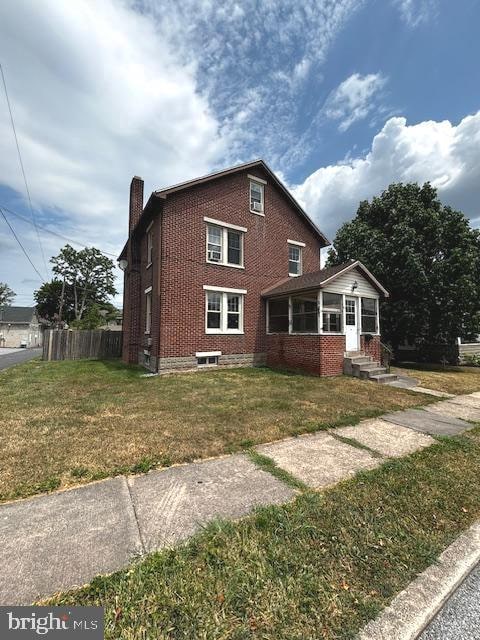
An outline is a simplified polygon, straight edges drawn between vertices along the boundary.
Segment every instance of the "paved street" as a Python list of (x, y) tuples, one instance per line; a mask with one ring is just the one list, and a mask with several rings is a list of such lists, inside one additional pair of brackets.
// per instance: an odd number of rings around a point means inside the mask
[(419, 640), (480, 640), (480, 566), (477, 567), (455, 592), (420, 637)]
[(27, 361), (40, 356), (42, 352), (41, 348), (24, 349), (0, 348), (0, 370), (9, 368), (10, 367)]

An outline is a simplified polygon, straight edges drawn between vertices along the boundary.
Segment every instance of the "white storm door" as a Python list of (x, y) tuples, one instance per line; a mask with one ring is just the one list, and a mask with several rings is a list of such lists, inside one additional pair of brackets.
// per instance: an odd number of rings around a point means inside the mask
[(358, 309), (357, 298), (351, 297), (353, 298), (345, 297), (345, 324), (346, 346), (346, 351), (357, 351), (359, 348), (358, 313)]

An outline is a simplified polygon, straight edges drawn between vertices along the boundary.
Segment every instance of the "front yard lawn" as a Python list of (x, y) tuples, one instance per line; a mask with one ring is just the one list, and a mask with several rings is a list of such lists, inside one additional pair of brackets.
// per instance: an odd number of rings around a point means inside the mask
[(392, 367), (392, 373), (396, 373), (410, 376), (419, 380), (420, 386), (457, 395), (470, 393), (480, 390), (480, 367), (458, 367), (450, 366), (413, 364), (408, 366), (396, 367)]
[(306, 432), (337, 425), (352, 424), (362, 418), (378, 415), (384, 412), (424, 404), (432, 400), (403, 390), (345, 377), (327, 379), (277, 372), (267, 369), (233, 369), (156, 377), (141, 377), (142, 371), (114, 362), (85, 361), (55, 362), (33, 361), (0, 373), (0, 385), (2, 392), (0, 423), (0, 500), (12, 499), (121, 473), (146, 471), (153, 466), (184, 462), (220, 454)]
[(184, 546), (152, 555), (142, 562), (108, 577), (100, 577), (83, 589), (53, 598), (49, 603), (57, 605), (101, 605), (106, 607), (106, 638), (177, 640), (184, 639), (341, 640), (353, 638), (360, 628), (390, 602), (392, 598), (433, 561), (459, 534), (480, 517), (480, 493), (477, 486), (480, 473), (480, 428), (465, 437), (448, 438), (407, 458), (390, 461), (375, 470), (363, 473), (323, 493), (305, 493), (288, 505), (265, 508), (241, 522), (214, 524)]

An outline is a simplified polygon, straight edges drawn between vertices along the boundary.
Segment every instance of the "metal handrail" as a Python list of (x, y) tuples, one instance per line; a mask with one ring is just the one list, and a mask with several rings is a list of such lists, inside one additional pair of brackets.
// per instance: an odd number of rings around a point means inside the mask
[(381, 363), (387, 370), (387, 372), (390, 372), (390, 363), (393, 357), (393, 350), (388, 346), (382, 342), (380, 342), (381, 352)]

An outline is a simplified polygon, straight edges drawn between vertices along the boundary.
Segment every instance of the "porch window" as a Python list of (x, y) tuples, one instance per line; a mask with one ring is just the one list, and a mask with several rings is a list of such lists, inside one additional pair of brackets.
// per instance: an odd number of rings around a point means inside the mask
[(323, 292), (322, 295), (323, 308), (322, 313), (322, 332), (341, 333), (342, 329), (342, 323), (341, 319), (342, 315), (342, 295), (338, 294)]
[(377, 299), (363, 298), (361, 300), (361, 321), (362, 333), (377, 333)]
[(268, 333), (288, 333), (289, 329), (289, 303), (288, 299), (276, 300), (268, 300)]
[(313, 297), (292, 298), (292, 333), (318, 333), (317, 296), (311, 296)]

